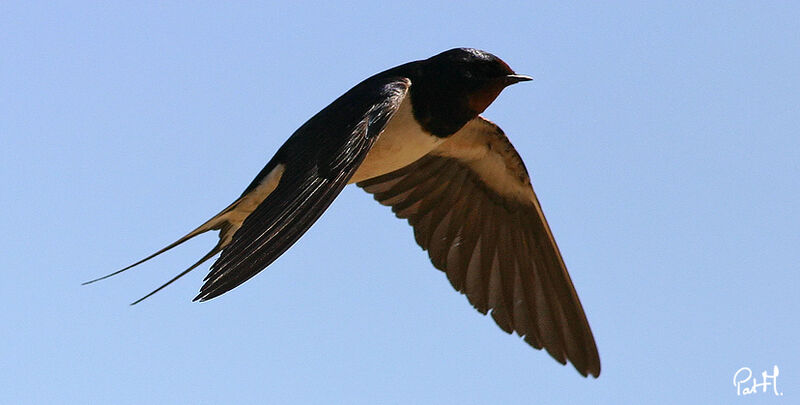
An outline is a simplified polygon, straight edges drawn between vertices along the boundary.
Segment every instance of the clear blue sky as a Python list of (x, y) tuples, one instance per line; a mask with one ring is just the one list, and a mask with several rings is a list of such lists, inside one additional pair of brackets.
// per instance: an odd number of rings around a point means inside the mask
[[(557, 2), (374, 2), (306, 5), (139, 2), (0, 2), (0, 230), (0, 301), (0, 403), (472, 403), (543, 404), (576, 403), (797, 403), (800, 391), (800, 57), (800, 10), (797, 2), (590, 2), (568, 5)], [(469, 306), (414, 243), (411, 228), (361, 190), (349, 187), (300, 241), (268, 269), (234, 291), (205, 304), (191, 303), (208, 268), (204, 266), (139, 306), (126, 305), (192, 263), (216, 242), (211, 233), (120, 277), (87, 287), (79, 283), (129, 264), (173, 240), (233, 201), (297, 126), (357, 82), (373, 73), (457, 46), (477, 47), (494, 53), (536, 80), (509, 88), (484, 114), (504, 128), (527, 164), (594, 331), (604, 368), (599, 379), (586, 379), (500, 329)], [(778, 364), (780, 399), (768, 393), (738, 399), (731, 379), (745, 365), (757, 374)]]

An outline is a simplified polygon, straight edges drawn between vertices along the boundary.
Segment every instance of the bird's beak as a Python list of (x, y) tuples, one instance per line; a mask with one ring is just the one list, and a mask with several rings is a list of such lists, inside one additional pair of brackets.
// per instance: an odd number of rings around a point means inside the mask
[(510, 75), (506, 75), (504, 78), (504, 83), (506, 86), (520, 82), (533, 80), (533, 78), (529, 76), (525, 75), (516, 74), (512, 74)]

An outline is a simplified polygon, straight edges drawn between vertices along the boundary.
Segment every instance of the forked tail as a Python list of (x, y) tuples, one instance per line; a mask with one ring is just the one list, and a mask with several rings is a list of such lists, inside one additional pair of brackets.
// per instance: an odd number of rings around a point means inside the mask
[(221, 212), (181, 238), (156, 252), (126, 267), (95, 279), (82, 283), (82, 285), (87, 285), (114, 276), (141, 264), (199, 235), (212, 230), (221, 230), (220, 239), (216, 246), (198, 261), (194, 264), (167, 282), (145, 296), (135, 301), (130, 305), (134, 305), (149, 297), (180, 278), (206, 261), (221, 251), (230, 241), (232, 234), (235, 230), (228, 221), (228, 216), (242, 199), (240, 198)]

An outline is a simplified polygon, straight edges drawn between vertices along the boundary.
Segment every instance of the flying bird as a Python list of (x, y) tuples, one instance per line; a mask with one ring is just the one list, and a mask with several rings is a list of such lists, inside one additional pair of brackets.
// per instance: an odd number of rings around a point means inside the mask
[(544, 349), (562, 365), (570, 361), (581, 375), (600, 376), (600, 361), (592, 332), (563, 260), (532, 187), (525, 165), (501, 128), (480, 115), (507, 86), (532, 79), (516, 73), (498, 57), (477, 49), (455, 48), (423, 60), (403, 64), (367, 78), (324, 108), (294, 132), (235, 202), (180, 239), (132, 265), (84, 284), (91, 283), (124, 272), (206, 231), (219, 230), (219, 242), (196, 263), (135, 303), (147, 298), (221, 252), (208, 273), (196, 301), (207, 301), (235, 288), (269, 266), (307, 231), (348, 183), (359, 186), (413, 227), (416, 241), (429, 255), (431, 261), (481, 314), (489, 313), (504, 332), (515, 332), (536, 349)]

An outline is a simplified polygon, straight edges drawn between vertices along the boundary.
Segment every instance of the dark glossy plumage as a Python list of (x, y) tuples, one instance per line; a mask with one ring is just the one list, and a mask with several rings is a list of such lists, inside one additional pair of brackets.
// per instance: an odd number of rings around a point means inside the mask
[[(367, 154), (378, 135), (399, 106), (410, 84), (405, 78), (390, 77), (374, 77), (358, 86), (313, 117), (294, 133), (265, 168), (267, 174), (278, 163), (286, 164), (286, 168), (278, 186), (243, 223), (230, 244), (223, 249), (220, 258), (214, 263), (196, 300), (207, 300), (220, 295), (241, 284), (270, 264), (293, 244), (314, 223), (340, 192)], [(308, 148), (311, 143), (316, 148)]]

